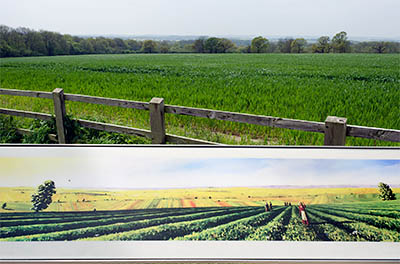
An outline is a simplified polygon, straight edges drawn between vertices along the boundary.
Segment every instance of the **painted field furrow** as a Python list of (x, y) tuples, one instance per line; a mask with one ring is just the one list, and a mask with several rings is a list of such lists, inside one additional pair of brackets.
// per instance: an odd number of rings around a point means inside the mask
[(66, 212), (56, 213), (52, 212), (32, 213), (24, 213), (21, 215), (7, 216), (7, 214), (0, 214), (0, 221), (6, 225), (9, 223), (13, 223), (12, 221), (20, 221), (26, 220), (31, 221), (37, 219), (46, 219), (50, 220), (63, 218), (64, 219), (74, 218), (78, 218), (82, 219), (83, 218), (104, 217), (122, 215), (142, 213), (145, 211), (143, 210), (121, 210), (116, 211), (90, 211), (70, 212)]
[[(65, 240), (74, 240), (89, 237), (95, 237), (110, 234), (129, 231), (156, 225), (186, 221), (196, 219), (200, 219), (206, 217), (210, 217), (232, 213), (232, 211), (218, 210), (209, 212), (193, 213), (188, 215), (172, 216), (136, 221), (125, 223), (119, 223), (94, 227), (89, 227), (63, 231), (40, 234), (14, 237), (2, 239), (0, 241), (42, 241)], [(254, 209), (248, 209), (238, 208), (238, 212), (243, 210), (248, 211)]]
[[(176, 211), (165, 212), (167, 213), (157, 212), (153, 212), (137, 214), (133, 216), (127, 215), (125, 217), (121, 217), (100, 218), (93, 220), (79, 220), (71, 222), (64, 223), (48, 224), (26, 225), (15, 226), (9, 227), (0, 228), (0, 238), (12, 237), (19, 236), (37, 234), (54, 232), (68, 230), (106, 225), (113, 224), (117, 224), (148, 219), (158, 218), (170, 216), (177, 216), (187, 214), (191, 212), (186, 210), (177, 211)], [(200, 209), (195, 212), (198, 213), (203, 212), (209, 210), (202, 210)], [(219, 211), (217, 208), (215, 211)]]
[(360, 222), (357, 222), (348, 218), (338, 216), (334, 215), (318, 210), (309, 208), (308, 211), (314, 214), (323, 219), (331, 224), (340, 228), (344, 230), (348, 233), (355, 238), (356, 241), (383, 241), (400, 242), (400, 236), (398, 232), (377, 228), (377, 227)]
[(365, 239), (355, 236), (351, 235), (351, 233), (349, 233), (344, 229), (334, 225), (322, 218), (317, 216), (316, 214), (312, 213), (308, 209), (308, 215), (310, 220), (310, 224), (311, 226), (320, 238), (323, 238), (320, 240), (339, 241), (365, 241)]
[(393, 202), (389, 201), (384, 201), (386, 202), (369, 202), (359, 203), (353, 204), (355, 203), (335, 204), (321, 204), (317, 206), (334, 207), (340, 207), (357, 208), (367, 210), (389, 210), (400, 211), (400, 203), (397, 201)]
[(335, 209), (348, 212), (364, 214), (380, 216), (400, 219), (400, 211), (384, 209), (386, 210), (383, 210), (378, 208), (368, 209), (363, 209), (362, 207), (354, 206), (316, 206), (319, 207), (329, 209)]
[(378, 210), (366, 210), (355, 208), (344, 208), (340, 210), (343, 211), (355, 213), (371, 215), (384, 217), (388, 217), (398, 219), (400, 219), (400, 211)]
[(99, 220), (112, 217), (112, 218), (119, 217), (124, 217), (138, 215), (147, 214), (142, 211), (138, 212), (132, 212), (123, 214), (115, 215), (111, 214), (107, 215), (107, 214), (88, 216), (84, 216), (80, 215), (68, 217), (48, 218), (39, 218), (19, 220), (0, 221), (0, 228), (7, 227), (19, 226), (36, 225), (53, 224), (57, 224), (80, 221)]
[(46, 221), (52, 222), (56, 222), (61, 219), (66, 221), (68, 220), (72, 221), (79, 220), (87, 220), (102, 219), (106, 217), (122, 217), (135, 215), (145, 213), (142, 211), (136, 211), (128, 210), (124, 213), (95, 213), (82, 213), (69, 215), (47, 216), (46, 215), (42, 216), (30, 216), (20, 218), (16, 217), (5, 219), (0, 219), (0, 226), (11, 226), (27, 224), (36, 224), (33, 222), (38, 221), (41, 223), (46, 223)]
[(224, 224), (243, 218), (259, 214), (264, 211), (264, 208), (258, 208), (230, 214), (226, 215), (211, 217), (203, 217), (198, 220), (193, 219), (193, 220), (177, 223), (173, 223), (135, 230), (130, 232), (120, 233), (96, 238), (92, 240), (107, 240), (105, 241), (114, 240), (165, 240), (174, 239), (175, 237), (182, 236), (195, 232), (220, 225)]
[(286, 229), (286, 227), (285, 227), (289, 220), (291, 216), (291, 210), (293, 210), (289, 207), (282, 212), (277, 216), (270, 221), (265, 225), (255, 229), (250, 235), (245, 238), (247, 240), (282, 240), (282, 234), (284, 234)]
[(283, 208), (278, 208), (274, 210), (269, 212), (263, 212), (258, 215), (252, 216), (234, 221), (227, 224), (222, 225), (205, 230), (200, 232), (196, 232), (186, 236), (177, 238), (175, 239), (182, 240), (242, 240), (254, 232), (256, 228), (267, 223), (277, 215), (282, 212)]
[(374, 216), (363, 214), (355, 213), (344, 211), (339, 210), (315, 207), (313, 208), (321, 211), (331, 214), (343, 217), (361, 222), (364, 222), (379, 228), (384, 228), (390, 230), (395, 230), (400, 231), (400, 219), (395, 219), (387, 217)]
[[(75, 219), (74, 217), (71, 221), (71, 218), (63, 218), (59, 217), (61, 218), (44, 219), (38, 218), (40, 219), (33, 219), (19, 220), (1, 221), (0, 226), (1, 227), (7, 227), (23, 225), (43, 224), (55, 223), (59, 223), (75, 221)], [(95, 217), (91, 219), (98, 219), (98, 217)]]
[(292, 207), (292, 211), (291, 218), (288, 225), (287, 226), (286, 231), (282, 236), (282, 240), (297, 241), (313, 241), (317, 240), (317, 235), (314, 230), (311, 229), (304, 225), (301, 220), (299, 216), (299, 212), (297, 208), (298, 207)]
[[(162, 208), (158, 209), (154, 208), (152, 209), (141, 209), (129, 210), (107, 211), (86, 212), (72, 213), (67, 212), (63, 213), (39, 213), (36, 215), (31, 213), (27, 213), (26, 212), (27, 216), (21, 215), (21, 217), (17, 216), (9, 217), (5, 219), (0, 219), (0, 227), (5, 227), (25, 225), (44, 224), (58, 223), (73, 222), (81, 220), (89, 220), (102, 219), (112, 217), (122, 217), (138, 215), (144, 213), (148, 214), (153, 213), (163, 213), (177, 210), (174, 208)], [(224, 209), (220, 207), (200, 207), (195, 210), (192, 208), (183, 208), (179, 210), (186, 210), (186, 212), (195, 212), (200, 210), (204, 211), (219, 210)]]

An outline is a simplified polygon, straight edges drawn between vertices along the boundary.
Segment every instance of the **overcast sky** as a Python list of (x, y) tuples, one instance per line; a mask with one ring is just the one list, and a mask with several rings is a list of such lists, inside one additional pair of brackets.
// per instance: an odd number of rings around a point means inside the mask
[(393, 185), (400, 185), (400, 160), (364, 160), (304, 159), (249, 158), (231, 157), (218, 158), (192, 157), (190, 149), (185, 155), (178, 158), (161, 152), (154, 152), (150, 155), (143, 155), (141, 150), (133, 149), (124, 152), (120, 150), (114, 152), (91, 149), (84, 149), (79, 151), (51, 148), (47, 151), (38, 150), (29, 154), (29, 150), (15, 151), (3, 151), (0, 147), (0, 187), (27, 186), (35, 187), (47, 180), (54, 180), (57, 187), (72, 188), (95, 188), (99, 189), (110, 188), (122, 189), (127, 188), (173, 188), (196, 187), (242, 187), (276, 185), (377, 185), (380, 181)]
[(148, 34), (171, 35), (225, 35), (302, 36), (316, 36), (327, 35), (331, 36), (340, 31), (346, 31), (350, 37), (380, 37), (391, 38), (400, 36), (400, 21), (399, 16), (400, 0), (244, 0), (153, 0), (149, 1), (135, 0), (1, 0), (0, 17), (0, 23), (13, 27), (23, 26), (38, 30), (43, 29), (76, 35), (93, 34), (120, 34), (139, 35)]

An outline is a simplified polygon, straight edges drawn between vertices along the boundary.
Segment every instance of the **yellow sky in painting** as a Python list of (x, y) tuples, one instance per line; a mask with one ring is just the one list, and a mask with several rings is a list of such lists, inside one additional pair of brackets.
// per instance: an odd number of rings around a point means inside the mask
[[(11, 181), (13, 186), (36, 186), (46, 180), (51, 179), (53, 174), (64, 174), (63, 169), (67, 162), (72, 160), (59, 157), (30, 157), (26, 158), (4, 157), (0, 157), (0, 178), (2, 181), (2, 186), (7, 186), (7, 182)], [(20, 184), (15, 184), (17, 179)]]

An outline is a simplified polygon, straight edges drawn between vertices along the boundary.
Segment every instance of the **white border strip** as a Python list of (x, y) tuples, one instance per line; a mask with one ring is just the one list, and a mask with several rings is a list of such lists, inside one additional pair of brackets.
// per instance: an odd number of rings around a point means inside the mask
[(91, 260), (135, 260), (192, 259), (251, 260), (356, 260), (400, 260), (400, 243), (384, 242), (326, 242), (262, 241), (109, 241), (96, 241), (74, 242), (4, 242), (0, 244), (0, 259), (7, 260), (27, 259), (32, 260), (66, 260), (70, 259)]

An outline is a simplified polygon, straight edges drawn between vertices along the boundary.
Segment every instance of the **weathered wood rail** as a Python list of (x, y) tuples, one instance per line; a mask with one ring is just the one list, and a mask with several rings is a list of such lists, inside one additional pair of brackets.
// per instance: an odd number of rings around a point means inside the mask
[[(348, 125), (346, 117), (338, 117), (328, 116), (325, 122), (320, 122), (300, 120), (258, 115), (238, 113), (225, 111), (168, 105), (164, 105), (164, 98), (154, 98), (149, 102), (141, 102), (128, 100), (107, 98), (74, 94), (65, 94), (61, 88), (57, 88), (52, 92), (33, 91), (9, 89), (0, 88), (0, 95), (4, 95), (21, 96), (39, 98), (52, 99), (54, 103), (55, 116), (49, 114), (25, 111), (10, 109), (0, 108), (0, 114), (10, 115), (45, 120), (51, 120), (55, 118), (57, 128), (57, 139), (59, 143), (67, 143), (66, 138), (64, 124), (66, 112), (65, 105), (65, 101), (71, 101), (129, 108), (149, 111), (150, 124), (151, 129), (147, 130), (128, 127), (79, 119), (77, 120), (81, 126), (94, 129), (139, 136), (151, 138), (154, 144), (163, 144), (167, 142), (182, 144), (217, 144), (217, 143), (184, 137), (174, 135), (166, 134), (165, 129), (165, 114), (170, 114), (185, 115), (227, 121), (273, 127), (292, 129), (310, 132), (324, 133), (324, 145), (345, 145), (346, 137), (348, 136), (396, 142), (400, 142), (400, 130)], [(20, 133), (28, 133), (26, 130)]]

